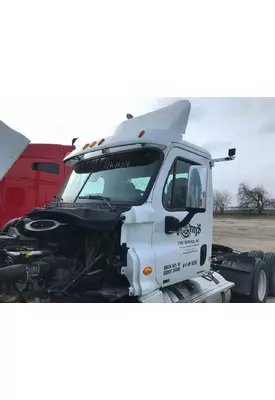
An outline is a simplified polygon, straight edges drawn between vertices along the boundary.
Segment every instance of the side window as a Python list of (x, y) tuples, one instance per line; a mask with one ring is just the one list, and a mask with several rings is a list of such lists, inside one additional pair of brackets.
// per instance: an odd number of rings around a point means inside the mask
[(177, 159), (172, 166), (167, 178), (164, 189), (163, 196), (163, 204), (165, 208), (169, 210), (173, 210), (177, 211), (184, 210), (186, 206), (186, 200), (188, 184), (189, 170), (192, 164), (186, 161), (179, 159)]
[(33, 163), (32, 165), (32, 169), (36, 171), (44, 172), (58, 175), (59, 173), (59, 164), (55, 163)]

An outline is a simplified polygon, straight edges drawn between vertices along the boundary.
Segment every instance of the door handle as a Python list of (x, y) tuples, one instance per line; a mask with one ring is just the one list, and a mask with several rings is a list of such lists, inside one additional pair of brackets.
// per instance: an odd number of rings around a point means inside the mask
[(205, 264), (207, 255), (207, 245), (205, 244), (201, 246), (200, 253), (200, 266), (203, 266)]

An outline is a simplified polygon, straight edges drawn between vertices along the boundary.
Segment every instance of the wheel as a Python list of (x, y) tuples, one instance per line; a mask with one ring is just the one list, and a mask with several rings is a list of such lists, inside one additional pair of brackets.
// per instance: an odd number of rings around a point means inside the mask
[(267, 298), (269, 290), (269, 278), (268, 273), (266, 269), (266, 263), (259, 259), (256, 259), (255, 271), (252, 284), (252, 289), (250, 297), (253, 303), (266, 303)]
[(255, 258), (260, 259), (262, 260), (264, 256), (264, 252), (259, 250), (254, 250), (248, 253), (250, 254), (247, 254), (251, 257)]
[(269, 266), (268, 270), (269, 280), (269, 296), (275, 296), (275, 253), (269, 252), (268, 252), (264, 254), (263, 261)]

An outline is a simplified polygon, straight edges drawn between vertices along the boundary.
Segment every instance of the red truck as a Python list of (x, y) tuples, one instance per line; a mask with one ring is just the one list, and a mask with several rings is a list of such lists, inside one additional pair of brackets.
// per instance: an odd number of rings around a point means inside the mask
[(13, 130), (0, 121), (0, 227), (1, 230), (7, 222), (15, 218), (22, 216), (35, 207), (42, 207), (47, 203), (51, 202), (59, 190), (70, 173), (72, 169), (63, 163), (64, 157), (76, 147), (72, 145), (46, 144), (40, 144), (30, 143), (29, 139), (23, 135)]

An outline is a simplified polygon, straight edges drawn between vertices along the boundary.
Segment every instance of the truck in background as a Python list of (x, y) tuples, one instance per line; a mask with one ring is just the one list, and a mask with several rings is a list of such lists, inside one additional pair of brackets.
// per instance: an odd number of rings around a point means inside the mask
[[(0, 230), (4, 227), (7, 222), (24, 215), (35, 207), (41, 207), (51, 202), (64, 183), (64, 182), (71, 172), (71, 168), (63, 163), (64, 156), (76, 148), (72, 145), (49, 144), (37, 143), (32, 143), (27, 139), (20, 145), (24, 147), (17, 150), (17, 143), (14, 138), (17, 137), (17, 133), (0, 121), (0, 135), (1, 143), (0, 150), (1, 160), (8, 159), (8, 166), (0, 176)], [(18, 159), (17, 151), (21, 154)]]

